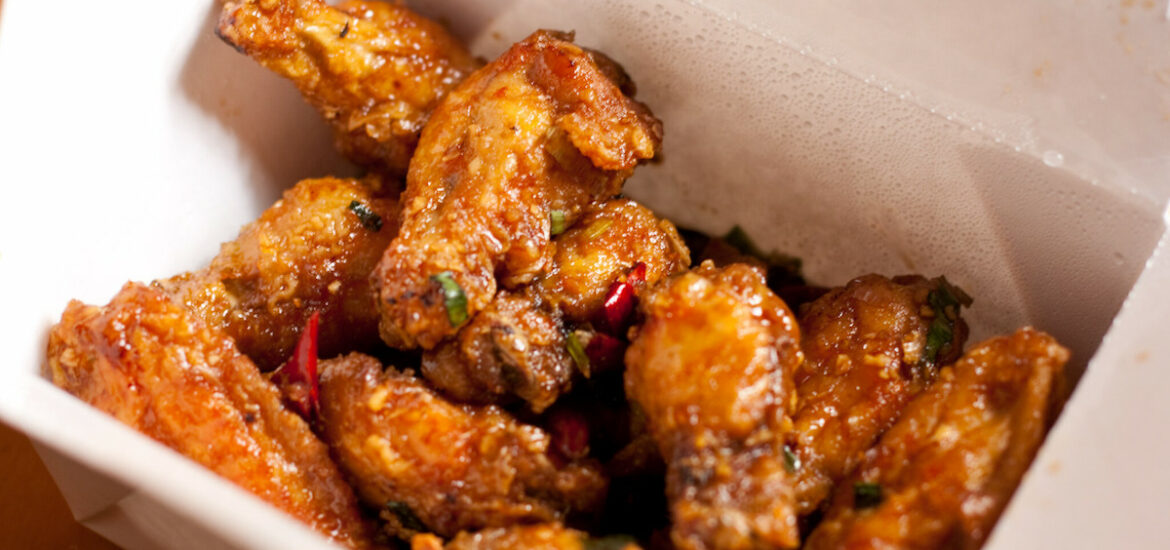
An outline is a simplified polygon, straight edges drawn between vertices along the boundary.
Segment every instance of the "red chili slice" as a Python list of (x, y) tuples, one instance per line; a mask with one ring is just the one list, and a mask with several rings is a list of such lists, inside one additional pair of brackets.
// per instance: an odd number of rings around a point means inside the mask
[(319, 408), (319, 392), (317, 370), (318, 330), (318, 313), (314, 312), (308, 320), (292, 356), (272, 374), (272, 379), (282, 392), (286, 405), (311, 422)]
[(645, 283), (647, 265), (642, 262), (637, 262), (631, 269), (627, 276), (625, 281), (615, 281), (609, 288), (602, 306), (601, 324), (603, 329), (611, 334), (622, 337), (632, 321), (636, 303), (636, 286), (640, 286)]
[(581, 413), (570, 409), (559, 409), (552, 414), (548, 425), (553, 449), (563, 457), (569, 460), (575, 460), (583, 458), (589, 454), (589, 448), (590, 432), (588, 423)]
[(585, 353), (589, 360), (591, 367), (591, 374), (597, 374), (620, 368), (623, 363), (624, 355), (627, 345), (622, 340), (603, 333), (593, 333), (585, 348)]

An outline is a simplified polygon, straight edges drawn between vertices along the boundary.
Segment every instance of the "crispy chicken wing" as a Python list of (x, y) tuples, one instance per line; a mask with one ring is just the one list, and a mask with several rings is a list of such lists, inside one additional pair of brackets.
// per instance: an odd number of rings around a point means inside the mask
[(557, 467), (548, 455), (549, 437), (537, 428), (521, 424), (498, 408), (454, 405), (434, 393), (410, 373), (382, 367), (376, 359), (358, 353), (323, 362), (320, 382), (321, 404), (320, 425), (322, 434), (365, 502), (380, 509), (391, 533), (404, 538), (423, 531), (451, 537), (460, 531), (563, 519), (568, 513), (590, 511), (602, 502), (606, 483), (594, 462), (576, 462)]
[(533, 550), (587, 550), (593, 548), (601, 550), (638, 550), (638, 545), (617, 538), (591, 539), (587, 533), (567, 528), (560, 524), (550, 523), (548, 524), (521, 525), (499, 528), (487, 529), (473, 533), (461, 532), (444, 546), (442, 539), (431, 534), (417, 535), (411, 539), (411, 550), (512, 550), (516, 549)]
[(155, 283), (212, 326), (223, 330), (236, 341), (237, 346), (264, 370), (276, 368), (289, 357), (308, 318), (315, 310), (321, 314), (319, 342), (321, 354), (327, 357), (355, 349), (367, 349), (378, 343), (377, 313), (369, 285), (369, 275), (397, 229), (397, 204), (390, 199), (376, 197), (370, 186), (358, 180), (324, 178), (303, 181), (284, 193), (283, 198), (263, 213), (259, 219), (243, 228), (237, 240), (224, 244), (209, 268)]
[(338, 149), (351, 160), (397, 179), (404, 175), (421, 131), (435, 105), (452, 88), (478, 67), (478, 63), (443, 27), (393, 2), (345, 0), (332, 7), (322, 0), (226, 0), (217, 31), (221, 38), (269, 69), (293, 81), (304, 96), (332, 126)]
[[(961, 350), (968, 331), (959, 313), (961, 291), (940, 279), (928, 280), (919, 276), (903, 276), (891, 280), (875, 274), (858, 278), (807, 305), (801, 316), (802, 340), (805, 362), (796, 374), (797, 411), (794, 415), (793, 447), (800, 464), (795, 479), (798, 509), (802, 514), (811, 512), (829, 496), (835, 483), (852, 471), (863, 454), (896, 419), (908, 401), (931, 382), (937, 370), (932, 365), (950, 363)], [(945, 345), (935, 343), (945, 337)], [(940, 298), (941, 293), (955, 299)]]
[(139, 431), (172, 448), (267, 501), (334, 540), (352, 547), (368, 547), (370, 539), (358, 511), (356, 498), (329, 457), (328, 451), (299, 416), (283, 408), (278, 390), (262, 377), (251, 361), (237, 350), (231, 339), (180, 307), (158, 289), (130, 282), (108, 305), (100, 308), (72, 301), (49, 336), (48, 367), (55, 384)]
[(689, 255), (674, 226), (631, 199), (611, 200), (591, 210), (572, 228), (555, 238), (556, 251), (548, 274), (519, 292), (500, 291), (492, 302), (452, 339), (423, 354), (422, 373), (429, 381), (458, 401), (474, 403), (500, 403), (513, 395), (527, 402), (535, 412), (541, 412), (570, 389), (574, 363), (567, 349), (565, 331), (573, 326), (597, 319), (608, 288), (638, 262), (645, 264), (645, 282), (649, 284), (689, 266)]
[(1009, 336), (996, 338), (976, 346), (952, 367), (943, 368), (936, 383), (909, 404), (901, 417), (868, 453), (854, 474), (837, 491), (825, 519), (809, 538), (805, 548), (977, 548), (982, 544), (1038, 449), (1062, 395), (1063, 368), (1069, 353), (1050, 336), (1026, 327)]
[(652, 158), (660, 145), (661, 125), (645, 108), (627, 97), (594, 60), (596, 55), (571, 44), (569, 35), (540, 31), (514, 46), (495, 61), (473, 74), (440, 103), (423, 133), (409, 173), (403, 201), (402, 231), (386, 252), (373, 277), (379, 289), (382, 339), (393, 347), (430, 349), (451, 335), (490, 303), (498, 288), (497, 277), (506, 289), (529, 283), (549, 268), (553, 249), (549, 244), (552, 217), (572, 226), (591, 203), (614, 196), (640, 159)]
[(783, 445), (788, 426), (787, 412), (792, 398), (792, 373), (802, 360), (797, 323), (784, 303), (766, 287), (761, 271), (740, 263), (717, 269), (707, 261), (697, 269), (659, 283), (644, 296), (641, 306), (646, 318), (626, 355), (626, 395), (644, 411), (650, 430), (668, 464), (667, 489), (673, 523), (671, 537), (677, 547), (687, 549), (791, 548), (799, 543), (790, 474), (785, 463)]

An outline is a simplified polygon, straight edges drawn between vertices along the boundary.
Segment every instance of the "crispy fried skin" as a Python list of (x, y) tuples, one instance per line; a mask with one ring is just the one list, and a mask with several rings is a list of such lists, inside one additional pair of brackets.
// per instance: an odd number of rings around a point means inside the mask
[[(958, 363), (941, 371), (938, 381), (909, 404), (898, 421), (868, 453), (854, 474), (837, 489), (828, 515), (807, 541), (806, 548), (977, 548), (982, 544), (1036, 453), (1062, 394), (1063, 368), (1069, 353), (1050, 336), (1025, 327), (1014, 334), (989, 340), (969, 351)], [(882, 501), (871, 508), (855, 506), (854, 483), (875, 483), (881, 487)]]
[(180, 307), (155, 288), (129, 282), (106, 307), (88, 306), (73, 300), (49, 335), (48, 366), (55, 384), (128, 425), (183, 454), (256, 495), (336, 541), (352, 547), (369, 547), (368, 532), (360, 517), (353, 492), (329, 458), (328, 451), (299, 416), (283, 408), (278, 390), (262, 377), (251, 361), (237, 350), (231, 339)]
[(453, 338), (424, 353), (421, 372), (430, 382), (458, 401), (472, 403), (503, 403), (513, 395), (527, 402), (534, 412), (542, 412), (571, 387), (573, 363), (566, 347), (565, 326), (587, 322), (598, 315), (608, 288), (638, 262), (645, 263), (647, 285), (688, 267), (690, 255), (673, 225), (632, 200), (618, 198), (592, 209), (572, 228), (554, 239), (556, 249), (550, 271), (534, 284), (517, 293), (503, 291)]
[[(548, 523), (547, 524), (521, 525), (499, 528), (487, 529), (473, 533), (461, 532), (444, 546), (443, 541), (432, 534), (418, 535), (411, 539), (411, 550), (511, 550), (515, 549), (536, 550), (588, 550), (590, 539), (587, 533), (567, 528), (560, 524)], [(607, 545), (602, 548), (617, 550), (638, 550), (638, 546), (631, 542), (620, 542), (615, 539), (602, 539)]]
[[(795, 375), (798, 406), (794, 416), (793, 446), (801, 465), (795, 477), (798, 511), (803, 514), (811, 512), (830, 495), (833, 485), (852, 471), (863, 454), (896, 419), (908, 401), (931, 382), (936, 372), (921, 361), (931, 322), (936, 314), (928, 304), (928, 295), (939, 287), (941, 279), (929, 280), (919, 276), (902, 276), (892, 280), (875, 274), (860, 277), (807, 305), (800, 318), (805, 362)], [(968, 335), (964, 321), (957, 317), (949, 357), (941, 357), (941, 365), (953, 361)]]
[(615, 196), (639, 160), (653, 157), (661, 141), (661, 124), (641, 105), (628, 98), (593, 61), (594, 56), (569, 42), (569, 36), (541, 30), (514, 46), (495, 61), (473, 74), (440, 103), (423, 133), (411, 166), (403, 199), (402, 231), (386, 252), (373, 277), (380, 297), (382, 339), (393, 347), (430, 349), (457, 331), (463, 323), (450, 319), (437, 275), (446, 271), (466, 296), (468, 319), (488, 306), (500, 284), (509, 289), (531, 282), (549, 268), (553, 250), (550, 241), (550, 212), (559, 210), (568, 225), (574, 223), (591, 203)]
[(646, 207), (630, 199), (615, 199), (594, 207), (587, 211), (577, 224), (555, 239), (555, 251), (550, 271), (535, 285), (544, 301), (563, 314), (569, 323), (583, 323), (593, 320), (598, 313), (610, 285), (624, 275), (638, 262), (646, 264), (645, 283), (651, 284), (689, 267), (690, 255), (675, 226), (668, 220), (658, 217)]
[(550, 438), (538, 428), (521, 424), (498, 408), (454, 405), (435, 394), (410, 373), (382, 367), (376, 359), (358, 353), (323, 362), (321, 378), (321, 432), (365, 503), (382, 508), (390, 533), (405, 538), (428, 530), (449, 537), (460, 531), (563, 519), (566, 513), (591, 510), (602, 502), (606, 483), (594, 463), (582, 462), (556, 467), (547, 454)]
[[(363, 181), (325, 178), (302, 181), (284, 193), (283, 198), (263, 213), (259, 219), (243, 228), (237, 240), (226, 243), (208, 268), (154, 283), (212, 326), (223, 330), (236, 341), (237, 346), (264, 370), (276, 368), (289, 357), (306, 321), (313, 311), (321, 312), (319, 342), (321, 356), (329, 357), (352, 349), (367, 349), (378, 343), (377, 314), (368, 277), (397, 229), (397, 206), (394, 200), (377, 197)], [(358, 216), (364, 207), (376, 217)]]
[(541, 307), (539, 297), (529, 292), (515, 293), (500, 291), (494, 300), (453, 338), (423, 353), (421, 372), (428, 380), (447, 395), (460, 402), (481, 404), (506, 403), (514, 396), (526, 401), (535, 412), (542, 412), (571, 387), (573, 363), (566, 349), (565, 329), (560, 316)]
[(404, 175), (422, 129), (435, 105), (445, 94), (479, 66), (464, 47), (442, 27), (393, 2), (346, 0), (333, 7), (320, 0), (229, 0), (225, 2), (216, 33), (227, 42), (271, 70), (293, 81), (307, 101), (332, 125), (338, 149), (351, 160), (397, 179)]
[(697, 269), (662, 282), (648, 292), (641, 303), (646, 319), (626, 355), (626, 395), (644, 411), (652, 434), (668, 464), (667, 489), (673, 523), (671, 537), (677, 547), (687, 549), (791, 548), (799, 543), (790, 474), (785, 469), (783, 445), (792, 390), (792, 372), (802, 360), (797, 323), (784, 303), (766, 288), (762, 272), (741, 263), (717, 269), (707, 261)]

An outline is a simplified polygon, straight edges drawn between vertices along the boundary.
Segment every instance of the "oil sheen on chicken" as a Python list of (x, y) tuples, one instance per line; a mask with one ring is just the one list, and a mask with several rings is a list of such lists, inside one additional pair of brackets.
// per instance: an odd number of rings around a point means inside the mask
[(429, 381), (457, 401), (475, 403), (504, 403), (513, 396), (523, 399), (535, 413), (545, 410), (561, 395), (570, 391), (574, 364), (567, 347), (565, 333), (575, 325), (597, 319), (608, 288), (639, 262), (645, 265), (645, 283), (651, 284), (690, 265), (688, 252), (672, 223), (656, 217), (650, 210), (629, 199), (611, 200), (590, 210), (575, 226), (553, 239), (556, 249), (549, 272), (519, 292), (500, 291), (488, 306), (471, 320), (456, 337), (423, 354), (422, 373)]
[(942, 369), (935, 384), (911, 401), (897, 422), (866, 455), (856, 471), (836, 491), (827, 516), (810, 537), (805, 548), (816, 549), (905, 548), (909, 549), (952, 548), (976, 549), (983, 543), (1036, 453), (1063, 397), (1063, 370), (1069, 352), (1048, 335), (1026, 327), (1010, 335), (992, 339), (969, 350), (955, 365)]
[[(951, 363), (961, 349), (968, 332), (956, 306), (936, 312), (930, 305), (941, 303), (937, 294), (952, 288), (941, 279), (929, 280), (916, 275), (891, 278), (866, 274), (806, 305), (800, 317), (805, 362), (796, 372), (797, 409), (793, 416), (792, 450), (800, 460), (795, 480), (798, 510), (804, 515), (816, 509), (830, 494), (835, 483), (853, 471), (863, 452), (896, 420), (907, 402), (934, 381), (938, 365)], [(937, 350), (928, 345), (928, 337), (936, 323), (944, 323), (951, 339)]]
[(644, 296), (641, 306), (646, 318), (627, 353), (626, 390), (630, 399), (641, 408), (667, 465), (667, 494), (672, 517), (671, 538), (679, 549), (793, 548), (799, 543), (791, 479), (784, 457), (784, 439), (791, 426), (787, 413), (793, 398), (792, 373), (802, 360), (797, 323), (785, 304), (766, 287), (761, 270), (740, 263), (717, 269), (707, 261), (697, 269), (663, 281)]
[(73, 300), (66, 309), (61, 320), (50, 332), (47, 357), (53, 383), (133, 428), (170, 447), (265, 500), (337, 542), (356, 548), (369, 547), (370, 540), (354, 495), (322, 444), (300, 417), (282, 407), (280, 393), (235, 346), (231, 339), (172, 301), (158, 289), (130, 282), (104, 307), (88, 306)]
[(226, 0), (216, 32), (222, 39), (269, 69), (291, 80), (332, 127), (337, 147), (347, 158), (397, 180), (405, 174), (419, 135), (433, 108), (446, 93), (478, 67), (478, 62), (443, 27), (393, 2), (345, 0), (332, 7), (322, 0)]
[(390, 533), (408, 540), (413, 534), (431, 532), (448, 538), (461, 531), (523, 523), (558, 521), (573, 513), (591, 511), (601, 503), (607, 485), (595, 462), (585, 461), (556, 465), (548, 454), (549, 436), (537, 428), (522, 424), (498, 408), (451, 404), (426, 386), (410, 372), (382, 366), (377, 359), (357, 353), (324, 362), (321, 368), (321, 434), (366, 503), (381, 510)]
[(412, 160), (404, 195), (401, 233), (390, 245), (373, 277), (380, 297), (382, 339), (393, 347), (430, 349), (449, 337), (491, 302), (500, 286), (511, 289), (530, 283), (550, 268), (553, 249), (549, 242), (553, 216), (572, 226), (592, 203), (615, 196), (639, 160), (654, 157), (661, 141), (661, 124), (641, 105), (628, 98), (590, 53), (570, 43), (570, 36), (541, 30), (519, 43), (455, 88), (434, 111)]
[(263, 370), (272, 370), (289, 358), (305, 323), (314, 311), (320, 314), (319, 350), (327, 358), (349, 350), (369, 349), (378, 344), (377, 315), (368, 276), (397, 230), (397, 202), (377, 196), (372, 188), (377, 181), (324, 178), (301, 181), (256, 220), (243, 228), (235, 241), (225, 243), (208, 268), (154, 283), (212, 326), (222, 330)]

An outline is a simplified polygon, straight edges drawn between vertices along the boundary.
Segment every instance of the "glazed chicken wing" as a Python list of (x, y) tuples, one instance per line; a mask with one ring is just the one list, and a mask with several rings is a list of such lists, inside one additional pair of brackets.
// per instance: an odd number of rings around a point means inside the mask
[(48, 366), (54, 383), (126, 424), (181, 453), (258, 496), (334, 540), (352, 547), (368, 547), (370, 541), (358, 510), (356, 498), (329, 457), (328, 451), (300, 417), (282, 407), (280, 394), (236, 348), (231, 339), (179, 306), (158, 289), (130, 282), (106, 307), (95, 307), (72, 301), (49, 336)]
[(853, 470), (861, 456), (898, 417), (906, 403), (935, 379), (936, 365), (950, 363), (961, 350), (968, 331), (958, 312), (961, 304), (970, 303), (963, 293), (941, 278), (930, 280), (917, 276), (902, 276), (892, 280), (874, 274), (858, 278), (807, 305), (801, 316), (802, 346), (806, 360), (795, 376), (798, 405), (794, 415), (793, 448), (800, 463), (795, 479), (798, 510), (803, 514), (811, 512), (829, 496), (834, 484)]
[(263, 213), (259, 219), (243, 228), (237, 240), (224, 244), (209, 268), (155, 283), (214, 328), (222, 329), (263, 371), (276, 368), (289, 357), (308, 318), (314, 312), (321, 314), (319, 341), (321, 354), (327, 357), (355, 349), (368, 349), (378, 343), (377, 314), (369, 284), (369, 275), (397, 230), (397, 204), (392, 199), (378, 198), (367, 181), (325, 178), (302, 181), (284, 193), (283, 198)]
[(797, 323), (784, 303), (766, 288), (762, 272), (741, 263), (717, 269), (707, 261), (697, 269), (664, 281), (645, 294), (641, 306), (646, 318), (627, 353), (626, 390), (631, 401), (640, 406), (667, 465), (667, 493), (673, 523), (671, 537), (677, 548), (690, 549), (792, 548), (799, 543), (790, 474), (786, 466), (783, 445), (789, 422), (786, 415), (792, 398), (792, 373), (802, 360)]
[(512, 550), (516, 549), (533, 550), (639, 550), (636, 544), (617, 539), (591, 539), (587, 533), (567, 528), (560, 524), (548, 524), (522, 525), (508, 527), (487, 529), (473, 533), (461, 532), (444, 546), (442, 539), (430, 534), (417, 535), (411, 539), (411, 550)]
[(569, 36), (540, 30), (458, 85), (436, 108), (422, 136), (409, 173), (403, 201), (402, 231), (386, 252), (373, 278), (379, 289), (382, 339), (393, 347), (430, 349), (451, 335), (490, 303), (500, 283), (510, 289), (531, 282), (550, 267), (551, 259), (550, 232), (553, 218), (571, 226), (591, 203), (614, 196), (640, 159), (653, 158), (661, 141), (661, 125), (645, 108), (627, 97), (591, 54), (572, 44)]
[(1026, 327), (1009, 336), (996, 338), (976, 346), (952, 367), (943, 368), (936, 383), (910, 403), (899, 420), (866, 455), (855, 473), (836, 491), (831, 508), (805, 546), (811, 549), (910, 548), (977, 548), (983, 543), (1038, 449), (1062, 392), (1063, 369), (1069, 352), (1048, 335)]
[(603, 500), (606, 482), (593, 462), (577, 462), (556, 466), (548, 454), (549, 437), (537, 428), (521, 424), (498, 408), (455, 405), (438, 396), (410, 373), (382, 367), (376, 359), (358, 353), (323, 362), (320, 381), (320, 431), (365, 502), (380, 509), (391, 533), (405, 538), (424, 531), (451, 537), (460, 531), (563, 519), (569, 513), (591, 511)]
[(269, 69), (293, 81), (307, 101), (315, 107), (333, 128), (337, 147), (347, 158), (396, 179), (404, 175), (421, 131), (436, 103), (453, 87), (478, 67), (478, 63), (443, 27), (393, 2), (345, 0), (332, 7), (322, 0), (226, 0), (217, 31), (222, 39)]
[(689, 255), (673, 225), (632, 200), (618, 198), (592, 209), (572, 228), (555, 238), (556, 251), (548, 274), (519, 292), (502, 291), (452, 339), (423, 354), (422, 373), (429, 381), (458, 401), (474, 403), (499, 403), (514, 395), (527, 402), (533, 411), (541, 412), (570, 389), (574, 363), (568, 350), (565, 334), (572, 326), (598, 319), (608, 288), (640, 261), (645, 267), (644, 283), (651, 284), (689, 266)]

